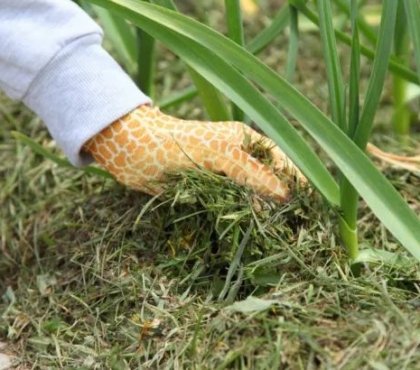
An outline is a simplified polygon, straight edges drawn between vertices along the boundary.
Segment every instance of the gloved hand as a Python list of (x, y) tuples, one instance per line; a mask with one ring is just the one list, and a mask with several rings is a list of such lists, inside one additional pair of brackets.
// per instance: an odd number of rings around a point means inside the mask
[[(111, 173), (120, 182), (130, 187), (153, 195), (160, 192), (167, 173), (175, 173), (180, 170), (197, 166), (219, 173), (222, 173), (241, 185), (248, 185), (261, 195), (280, 201), (287, 200), (289, 193), (288, 185), (273, 173), (279, 171), (287, 176), (296, 176), (302, 182), (307, 181), (300, 172), (277, 146), (270, 140), (244, 124), (239, 122), (210, 122), (181, 120), (161, 113), (158, 108), (143, 105), (110, 125), (86, 143), (84, 149), (92, 155), (97, 162)], [(248, 154), (255, 143), (269, 148), (274, 169)]]

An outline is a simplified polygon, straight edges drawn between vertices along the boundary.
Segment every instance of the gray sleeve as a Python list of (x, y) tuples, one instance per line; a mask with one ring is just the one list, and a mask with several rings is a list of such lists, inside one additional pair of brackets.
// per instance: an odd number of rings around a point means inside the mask
[(112, 122), (141, 104), (150, 103), (150, 99), (141, 92), (122, 69), (102, 47), (102, 31), (91, 18), (70, 0), (0, 0), (0, 89), (13, 99), (22, 101), (43, 119), (51, 134), (73, 164), (82, 165), (92, 160), (79, 152), (84, 143)]

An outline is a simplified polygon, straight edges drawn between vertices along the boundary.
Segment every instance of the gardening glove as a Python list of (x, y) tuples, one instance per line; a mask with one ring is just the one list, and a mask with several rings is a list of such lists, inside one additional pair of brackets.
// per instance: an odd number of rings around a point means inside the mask
[[(304, 177), (274, 142), (258, 133), (241, 122), (209, 122), (181, 120), (162, 113), (158, 108), (143, 105), (113, 123), (86, 143), (83, 149), (91, 154), (98, 163), (107, 170), (120, 182), (130, 187), (152, 195), (158, 194), (164, 189), (163, 185), (166, 173), (174, 173), (187, 168), (200, 167), (219, 173), (223, 173), (238, 184), (250, 186), (260, 194), (281, 202), (288, 198), (289, 190), (285, 180), (295, 176), (302, 184), (306, 181)], [(262, 146), (272, 161), (272, 168), (249, 154)], [(282, 174), (283, 182), (274, 172)]]

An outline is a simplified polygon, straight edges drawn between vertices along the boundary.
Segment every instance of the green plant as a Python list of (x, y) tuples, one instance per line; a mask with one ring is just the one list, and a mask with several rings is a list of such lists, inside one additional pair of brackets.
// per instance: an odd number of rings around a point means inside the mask
[[(106, 19), (123, 19), (139, 27), (153, 38), (162, 42), (183, 60), (189, 67), (200, 95), (219, 96), (215, 89), (219, 90), (249, 117), (258, 124), (263, 131), (274, 140), (301, 169), (310, 181), (338, 213), (341, 237), (347, 248), (352, 261), (362, 261), (358, 249), (357, 224), (357, 209), (359, 194), (388, 229), (414, 257), (420, 260), (420, 223), (418, 218), (393, 187), (368, 159), (364, 152), (371, 131), (388, 67), (398, 77), (418, 83), (420, 76), (391, 56), (391, 41), (388, 35), (394, 33), (397, 4), (392, 0), (384, 1), (382, 9), (382, 22), (377, 37), (377, 46), (375, 51), (359, 43), (358, 27), (361, 22), (358, 16), (357, 2), (353, 1), (350, 11), (352, 30), (351, 37), (333, 28), (331, 6), (328, 1), (319, 0), (317, 4), (320, 17), (302, 0), (291, 0), (278, 14), (271, 25), (258, 36), (247, 48), (242, 45), (242, 34), (240, 18), (233, 13), (238, 4), (230, 4), (228, 15), (233, 41), (212, 29), (177, 12), (172, 1), (168, 0), (137, 1), (133, 0), (89, 0), (90, 3), (105, 7), (109, 12)], [(287, 71), (289, 79), (294, 66), (297, 38), (297, 11), (319, 25), (323, 44), (329, 84), (332, 119), (330, 119), (282, 77), (249, 52), (262, 50), (285, 26), (291, 10), (293, 35)], [(288, 121), (283, 110), (298, 120), (301, 125), (315, 140), (336, 165), (340, 173), (338, 183), (311, 147)], [(352, 46), (349, 98), (345, 98), (345, 87), (336, 50), (335, 37)], [(359, 61), (361, 54), (373, 59), (373, 71), (370, 79), (365, 101), (359, 112)], [(217, 105), (212, 98), (204, 102), (211, 117), (227, 118), (224, 100), (217, 98)], [(409, 17), (409, 26), (418, 63), (419, 47), (417, 33), (419, 21)], [(419, 3), (407, 0), (405, 4), (407, 13), (418, 14)], [(171, 100), (179, 101), (193, 95), (195, 89), (187, 89), (183, 95), (178, 95)], [(125, 22), (125, 27), (112, 27), (112, 32), (120, 32), (131, 25)], [(130, 42), (116, 45), (123, 50), (134, 43)], [(282, 111), (271, 103), (266, 94), (271, 95)], [(124, 55), (134, 54), (125, 50)], [(255, 85), (266, 92), (261, 92)], [(213, 103), (213, 109), (208, 107)]]
[[(344, 117), (344, 87), (334, 51), (335, 46), (334, 33), (330, 17), (320, 19), (324, 43), (330, 42), (325, 49), (333, 52), (326, 60), (332, 66), (329, 74), (331, 83), (330, 88), (335, 89), (332, 93), (331, 103), (334, 108), (333, 119), (337, 126), (281, 77), (255, 58), (243, 47), (229, 40), (206, 26), (163, 7), (130, 0), (91, 0), (96, 4), (101, 5), (141, 27), (168, 47), (236, 104), (270, 136), (277, 142), (339, 213), (343, 211), (341, 219), (341, 233), (350, 253), (351, 259), (357, 259), (356, 217), (357, 191), (386, 226), (413, 255), (420, 259), (420, 224), (418, 218), (388, 182), (363, 153), (368, 139), (379, 100), (387, 67), (391, 44), (385, 35), (394, 29), (396, 6), (393, 1), (384, 1), (382, 23), (378, 37), (376, 53), (361, 45), (359, 54), (364, 53), (375, 57), (372, 76), (367, 93), (368, 98), (361, 110), (359, 124), (353, 122), (354, 136), (346, 133), (347, 121)], [(315, 139), (336, 164), (343, 176), (340, 188), (310, 147), (290, 125), (284, 116), (252, 85), (251, 80), (274, 97), (279, 105), (297, 119), (301, 124)], [(417, 76), (393, 60), (390, 65), (395, 73), (400, 73), (402, 77), (417, 81)], [(301, 1), (291, 1), (292, 5), (308, 14), (309, 8)], [(354, 122), (357, 99), (353, 99), (350, 111)], [(318, 1), (319, 11), (324, 11), (330, 6), (324, 1)], [(355, 45), (358, 35), (355, 31), (351, 39)], [(340, 39), (349, 40), (349, 36), (343, 35)], [(353, 19), (358, 17), (353, 9)]]

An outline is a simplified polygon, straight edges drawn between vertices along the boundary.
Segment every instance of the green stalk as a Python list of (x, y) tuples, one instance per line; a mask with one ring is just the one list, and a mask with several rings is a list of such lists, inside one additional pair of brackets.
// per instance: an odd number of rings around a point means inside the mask
[(420, 5), (419, 1), (408, 0), (404, 0), (404, 4), (406, 12), (406, 16), (413, 46), (418, 78), (420, 79)]
[(154, 86), (155, 64), (155, 39), (141, 29), (137, 29), (137, 42), (138, 46), (137, 65), (137, 83), (140, 88), (145, 94), (149, 96), (153, 99), (154, 95)]
[[(264, 50), (286, 27), (289, 22), (289, 9), (288, 5), (284, 5), (280, 10), (269, 25), (247, 44), (246, 48), (253, 54), (257, 54)], [(181, 92), (177, 92), (168, 97), (162, 99), (158, 104), (163, 109), (177, 105), (197, 95), (198, 91), (195, 85), (191, 85)], [(171, 0), (165, 0), (167, 1), (159, 0), (160, 5), (167, 4), (171, 4)], [(152, 2), (157, 3), (157, 0)], [(169, 8), (173, 10), (173, 7)]]
[(197, 89), (199, 96), (205, 107), (207, 113), (211, 120), (216, 121), (228, 121), (232, 119), (231, 115), (228, 108), (225, 103), (221, 94), (204, 78), (192, 68), (188, 67), (188, 72), (193, 82)]
[[(214, 121), (228, 121), (232, 119), (232, 117), (223, 97), (213, 85), (211, 84), (191, 67), (187, 65), (187, 69), (194, 85), (210, 119)], [(177, 12), (177, 8), (173, 0), (149, 0), (149, 2)]]
[[(374, 30), (365, 20), (362, 15), (363, 14), (359, 14), (358, 17), (357, 21), (357, 25), (360, 30), (361, 35), (365, 37), (368, 42), (373, 45), (377, 44), (376, 43), (376, 34)], [(334, 2), (340, 10), (344, 12), (348, 15), (351, 16), (351, 11), (348, 0), (335, 0)], [(357, 7), (359, 8), (360, 6), (358, 3)]]
[[(344, 175), (340, 175), (340, 201), (342, 214), (339, 219), (339, 227), (340, 235), (347, 248), (350, 260), (353, 261), (357, 258), (359, 254), (358, 237), (357, 232), (358, 204), (359, 196), (356, 190)], [(347, 129), (347, 134), (351, 139), (359, 123), (359, 112), (360, 108), (359, 101), (360, 58), (359, 32), (358, 11), (357, 0), (351, 0), (351, 13), (352, 35), (350, 71), (349, 94), (349, 108), (348, 113), (349, 115)]]
[[(392, 0), (385, 0), (383, 7), (375, 57), (364, 104), (360, 117), (358, 117), (359, 112), (358, 89), (360, 54), (358, 55), (357, 50), (359, 47), (358, 34), (356, 1), (352, 0), (352, 26), (353, 30), (352, 41), (352, 47), (357, 49), (352, 52), (351, 70), (350, 75), (352, 83), (352, 90), (350, 94), (350, 102), (351, 104), (349, 112), (350, 116), (349, 121), (350, 127), (348, 133), (359, 147), (364, 149), (367, 143), (373, 124), (374, 118), (379, 102), (384, 83), (389, 58), (391, 51), (391, 41), (388, 35), (393, 33), (395, 26), (395, 20), (397, 12), (397, 3)], [(356, 190), (347, 179), (343, 178), (340, 182), (340, 188), (341, 204), (343, 215), (340, 221), (340, 232), (343, 238), (347, 239), (350, 258), (353, 260), (358, 256), (357, 233), (357, 212), (358, 194)]]
[[(393, 85), (392, 89), (394, 106), (394, 113), (392, 119), (394, 133), (399, 136), (402, 140), (409, 135), (410, 125), (410, 111), (406, 103), (407, 91), (407, 82), (396, 74), (393, 78)], [(410, 58), (410, 48), (407, 25), (407, 20), (404, 8), (404, 3), (400, 1), (398, 4), (397, 18), (394, 36), (394, 51), (401, 64), (409, 66)]]
[(242, 16), (240, 4), (240, 0), (225, 0), (226, 18), (228, 29), (228, 34), (229, 38), (239, 45), (244, 46), (244, 33), (243, 29)]
[[(327, 74), (331, 112), (333, 121), (343, 131), (348, 134), (347, 122), (345, 116), (345, 106), (344, 83), (338, 54), (333, 25), (331, 4), (329, 0), (318, 0), (317, 4), (318, 8), (320, 31)], [(354, 188), (344, 176), (340, 174), (340, 198), (341, 214), (339, 218), (339, 228), (341, 240), (346, 248), (351, 261), (357, 258), (359, 251), (357, 232), (357, 208), (358, 194)], [(353, 83), (350, 99), (351, 106), (350, 113), (354, 121), (355, 108), (358, 104), (357, 94), (354, 92), (358, 90), (358, 86)], [(357, 72), (357, 55), (352, 55), (353, 73)], [(353, 40), (357, 39), (357, 26), (353, 35)], [(356, 21), (354, 21), (352, 26), (356, 26)], [(353, 43), (357, 45), (357, 41)], [(351, 76), (353, 80), (355, 76)]]
[(197, 91), (196, 86), (192, 85), (180, 91), (178, 91), (167, 96), (161, 99), (157, 102), (157, 105), (162, 109), (166, 109), (180, 104), (191, 99), (196, 96), (197, 96)]
[(381, 20), (378, 36), (377, 47), (376, 47), (372, 70), (366, 94), (366, 98), (361, 112), (360, 121), (354, 136), (354, 141), (361, 149), (365, 149), (372, 129), (374, 117), (378, 107), (385, 80), (387, 69), (392, 47), (392, 38), (388, 36), (394, 34), (396, 17), (398, 6), (398, 2), (394, 0), (384, 0), (382, 9)]
[(298, 25), (298, 11), (293, 5), (289, 5), (290, 21), (290, 32), (288, 54), (287, 53), (286, 71), (285, 76), (288, 81), (291, 82), (293, 81), (293, 77), (296, 69), (296, 66), (298, 51), (299, 32)]
[(346, 121), (344, 115), (344, 85), (339, 58), (337, 52), (337, 48), (332, 20), (332, 14), (331, 5), (328, 0), (318, 0), (317, 5), (318, 5), (319, 23), (327, 74), (331, 114), (333, 122), (337, 124), (343, 131), (346, 131)]
[(289, 22), (289, 6), (286, 4), (281, 8), (275, 16), (270, 24), (264, 29), (253, 39), (247, 44), (247, 48), (251, 53), (256, 54), (260, 53), (263, 50), (286, 28)]
[[(228, 37), (233, 41), (239, 45), (244, 47), (244, 35), (240, 0), (225, 0), (226, 18), (228, 30)], [(244, 113), (239, 107), (232, 103), (232, 115), (234, 120), (240, 121), (244, 121)]]
[(131, 76), (135, 76), (137, 72), (137, 46), (136, 33), (133, 26), (126, 22), (126, 20), (118, 16), (101, 7), (88, 3), (85, 0), (80, 2), (84, 9), (92, 13), (93, 12), (98, 18), (105, 34), (105, 38), (109, 40), (113, 47), (113, 51), (125, 69)]

